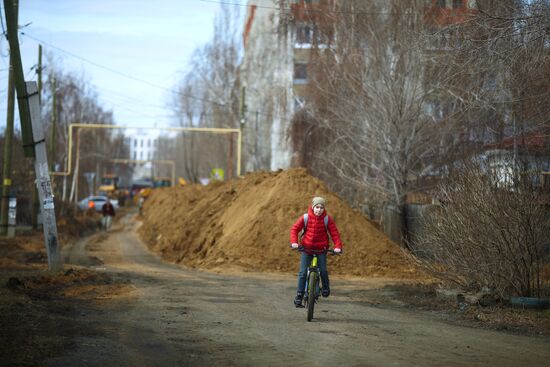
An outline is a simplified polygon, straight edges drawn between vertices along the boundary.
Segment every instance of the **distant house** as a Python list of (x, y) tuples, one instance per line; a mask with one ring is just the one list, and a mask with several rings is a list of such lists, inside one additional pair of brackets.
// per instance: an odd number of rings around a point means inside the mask
[[(172, 132), (168, 133), (152, 129), (129, 129), (126, 133), (126, 138), (130, 148), (129, 157), (125, 158), (129, 160), (134, 166), (134, 172), (133, 179), (158, 175), (158, 167), (151, 163), (160, 159), (174, 159), (176, 155), (172, 152), (175, 145), (175, 133)], [(162, 172), (164, 175), (166, 172)]]
[(482, 155), (488, 169), (494, 173), (499, 178), (499, 182), (503, 185), (509, 185), (512, 181), (513, 177), (516, 172), (520, 172), (531, 180), (534, 185), (546, 189), (550, 189), (550, 129), (546, 128), (542, 128), (517, 136), (508, 137), (497, 143), (487, 145)]

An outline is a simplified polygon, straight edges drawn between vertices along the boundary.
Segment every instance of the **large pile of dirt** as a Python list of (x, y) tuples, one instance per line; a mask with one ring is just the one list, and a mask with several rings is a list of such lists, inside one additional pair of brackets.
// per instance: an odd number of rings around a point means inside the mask
[(341, 234), (345, 252), (343, 256), (329, 258), (329, 269), (333, 274), (409, 278), (419, 276), (417, 270), (406, 260), (399, 247), (378, 230), (359, 212), (349, 207), (344, 201), (328, 190), (321, 181), (311, 176), (303, 169), (291, 169), (286, 171), (252, 173), (239, 180), (205, 186), (196, 185), (155, 190), (144, 206), (143, 224), (140, 229), (141, 236), (152, 250), (161, 254), (165, 259), (188, 266), (211, 269), (236, 267), (244, 270), (296, 272), (299, 262), (297, 254), (288, 249), (290, 227), (307, 209), (313, 196), (324, 196), (327, 200), (327, 211), (335, 220)]

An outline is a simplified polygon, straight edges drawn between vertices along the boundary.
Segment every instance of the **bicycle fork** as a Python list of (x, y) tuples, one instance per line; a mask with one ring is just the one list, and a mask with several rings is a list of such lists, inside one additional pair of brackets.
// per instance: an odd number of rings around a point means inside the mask
[(309, 267), (308, 268), (306, 278), (305, 290), (305, 294), (304, 298), (306, 305), (308, 301), (308, 296), (310, 291), (310, 287), (309, 282), (311, 272), (316, 272), (317, 274), (316, 280), (317, 278), (317, 280), (313, 290), (314, 292), (314, 298), (316, 301), (319, 297), (320, 293), (320, 272), (318, 266), (318, 260), (317, 256), (314, 256)]

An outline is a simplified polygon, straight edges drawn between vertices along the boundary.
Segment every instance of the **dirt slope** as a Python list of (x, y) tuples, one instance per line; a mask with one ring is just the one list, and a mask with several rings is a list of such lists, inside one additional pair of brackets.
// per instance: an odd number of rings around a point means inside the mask
[(417, 271), (405, 259), (399, 247), (378, 230), (359, 212), (349, 207), (345, 202), (329, 191), (321, 181), (311, 176), (303, 169), (292, 169), (288, 171), (251, 173), (239, 180), (206, 186), (194, 185), (182, 188), (157, 189), (145, 204), (143, 222), (139, 232), (149, 247), (170, 261), (193, 267), (200, 267), (209, 269), (235, 267), (245, 270), (295, 272), (298, 265), (298, 255), (288, 249), (290, 227), (299, 216), (306, 212), (312, 197), (319, 195), (327, 198), (327, 211), (335, 220), (341, 234), (344, 245), (345, 256), (331, 258), (329, 268), (332, 273), (362, 276), (397, 277), (409, 278), (418, 276)]

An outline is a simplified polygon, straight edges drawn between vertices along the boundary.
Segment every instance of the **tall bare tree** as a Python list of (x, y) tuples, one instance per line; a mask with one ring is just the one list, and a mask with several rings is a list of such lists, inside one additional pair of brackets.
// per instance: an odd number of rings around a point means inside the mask
[(547, 253), (550, 222), (548, 215), (548, 187), (543, 178), (550, 169), (549, 103), (550, 79), (550, 56), (548, 52), (550, 19), (550, 2), (545, 0), (537, 1), (508, 0), (498, 1), (478, 0), (477, 13), (466, 23), (448, 28), (463, 35), (454, 49), (455, 57), (452, 61), (455, 67), (470, 66), (463, 73), (458, 102), (460, 107), (458, 117), (468, 132), (463, 142), (471, 142), (478, 139), (485, 144), (482, 148), (493, 147), (499, 155), (486, 158), (479, 154), (473, 162), (467, 159), (459, 160), (455, 170), (440, 186), (437, 193), (442, 202), (433, 208), (424, 219), (426, 227), (419, 236), (414, 251), (420, 261), (439, 278), (449, 280), (463, 287), (478, 290), (484, 287), (493, 288), (501, 297), (518, 296), (546, 296), (549, 282), (543, 271), (548, 261)]
[[(68, 148), (68, 131), (70, 123), (83, 123), (114, 124), (113, 113), (104, 109), (100, 104), (98, 93), (92, 85), (86, 80), (85, 76), (79, 76), (73, 73), (62, 72), (62, 62), (49, 54), (47, 66), (48, 76), (43, 88), (42, 105), (43, 119), (46, 123), (47, 129), (51, 129), (52, 103), (52, 85), (54, 78), (56, 82), (56, 98), (57, 122), (55, 155), (49, 159), (66, 170), (68, 149), (72, 148), (74, 158), (76, 155), (76, 145)], [(105, 173), (110, 172), (115, 168), (110, 160), (114, 158), (127, 158), (129, 148), (120, 132), (102, 129), (97, 130), (86, 129), (79, 135), (81, 140), (80, 148), (81, 154), (79, 163), (73, 160), (74, 167), (71, 167), (73, 185), (68, 199), (76, 200), (76, 186), (86, 187), (86, 182), (81, 172), (94, 172), (97, 180)], [(58, 191), (61, 190), (61, 196), (63, 200), (67, 199), (67, 184), (66, 178), (62, 185), (56, 185)], [(127, 166), (121, 166), (116, 168), (122, 176), (131, 176), (131, 168)], [(77, 163), (79, 167), (79, 174), (74, 174)], [(75, 139), (78, 134), (74, 134)]]
[[(205, 45), (196, 49), (188, 70), (177, 86), (178, 93), (174, 95), (173, 107), (177, 117), (177, 125), (184, 127), (210, 127), (233, 128), (238, 126), (238, 72), (241, 44), (239, 34), (239, 8), (222, 4), (219, 13), (214, 22), (214, 31), (213, 38)], [(189, 179), (195, 182), (215, 167), (224, 167), (228, 148), (228, 143), (223, 144), (219, 137), (214, 136), (203, 133), (182, 133), (179, 139), (179, 155), (183, 164), (181, 168)]]
[(319, 162), (318, 169), (325, 170), (328, 175), (337, 175), (343, 186), (351, 187), (352, 191), (366, 193), (368, 198), (377, 197), (380, 202), (396, 211), (400, 219), (403, 238), (407, 239), (406, 203), (408, 194), (412, 191), (411, 180), (430, 169), (432, 162), (449, 149), (450, 145), (444, 143), (451, 132), (447, 119), (435, 118), (433, 105), (447, 96), (449, 87), (447, 83), (457, 71), (438, 65), (440, 55), (430, 52), (430, 39), (426, 36), (429, 24), (424, 20), (425, 1), (348, 1), (340, 3), (332, 21), (333, 29), (329, 31), (335, 41), (331, 46), (318, 48), (309, 67), (314, 76), (310, 82), (312, 102), (308, 111), (315, 128), (322, 127), (321, 140), (317, 145), (327, 145), (316, 158)]

